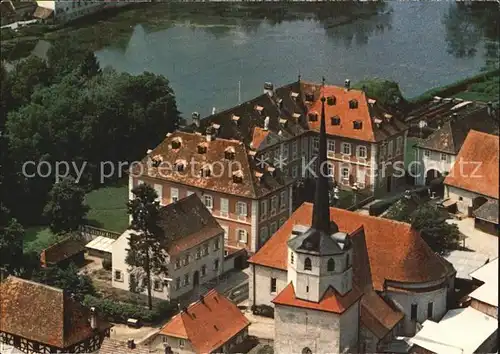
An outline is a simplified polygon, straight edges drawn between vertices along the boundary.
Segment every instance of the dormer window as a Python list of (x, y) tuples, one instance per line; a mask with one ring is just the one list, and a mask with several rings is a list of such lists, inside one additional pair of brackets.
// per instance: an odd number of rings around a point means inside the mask
[(308, 271), (312, 270), (312, 266), (311, 259), (308, 257), (306, 257), (304, 261), (304, 270), (310, 270)]
[(296, 100), (297, 98), (298, 100), (299, 94), (300, 93), (295, 92), (291, 92), (291, 97)]
[(330, 258), (327, 263), (327, 271), (334, 271), (335, 269), (335, 262), (333, 258)]
[(306, 102), (313, 102), (314, 100), (314, 94), (312, 93), (307, 93), (306, 92), (305, 97)]
[(278, 101), (278, 105), (279, 109), (283, 109), (283, 99), (279, 99)]
[(295, 119), (296, 122), (300, 117), (301, 116), (300, 113), (293, 113), (292, 117)]
[(317, 121), (318, 119), (318, 114), (316, 112), (312, 112), (308, 114), (309, 120), (310, 121)]
[(340, 123), (341, 121), (339, 116), (337, 115), (332, 117), (331, 118), (331, 125), (335, 126), (340, 125)]
[(211, 175), (211, 171), (209, 166), (205, 166), (201, 169), (200, 173), (201, 177), (210, 177)]
[(207, 145), (205, 144), (199, 144), (197, 147), (198, 153), (201, 154), (205, 154), (207, 151)]
[(172, 140), (171, 145), (172, 149), (178, 149), (180, 148), (182, 143), (182, 139), (178, 137)]
[(280, 125), (284, 127), (288, 126), (287, 125), (288, 120), (286, 119), (280, 118), (279, 121)]
[(274, 167), (269, 166), (268, 165), (267, 170), (274, 178), (276, 175), (276, 169)]
[(361, 130), (362, 128), (362, 121), (357, 121), (359, 120), (353, 122), (353, 128), (357, 130)]
[(332, 106), (336, 104), (336, 97), (334, 96), (331, 96), (327, 97), (327, 104), (330, 106)]
[(234, 184), (235, 183), (242, 183), (243, 181), (243, 174), (240, 169), (239, 171), (234, 172), (232, 176)]
[(235, 152), (234, 148), (230, 147), (229, 147), (225, 149), (224, 155), (225, 159), (229, 160), (233, 160), (235, 157)]
[(290, 263), (293, 264), (294, 264), (294, 254), (292, 251), (290, 258)]
[(184, 171), (186, 166), (186, 162), (183, 160), (179, 160), (175, 162), (175, 167), (178, 172), (180, 172)]
[(258, 113), (262, 115), (263, 113), (264, 108), (261, 106), (257, 105), (256, 104), (255, 109)]
[(232, 119), (232, 120), (235, 124), (239, 124), (240, 117), (236, 115), (233, 114)]
[(353, 99), (349, 101), (349, 108), (352, 109), (357, 109), (358, 107), (358, 101), (355, 99)]

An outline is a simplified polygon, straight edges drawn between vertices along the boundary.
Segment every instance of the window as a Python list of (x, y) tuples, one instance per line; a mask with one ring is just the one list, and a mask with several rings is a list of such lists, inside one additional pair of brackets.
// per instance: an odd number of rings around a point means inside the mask
[(272, 293), (276, 293), (276, 278), (271, 278), (270, 281), (270, 292)]
[(202, 265), (201, 270), (201, 277), (204, 277), (206, 274), (206, 265)]
[(208, 195), (205, 195), (204, 198), (204, 203), (206, 207), (210, 210), (214, 209), (213, 208), (213, 200), (212, 196)]
[(448, 158), (448, 155), (443, 153), (441, 153), (441, 161), (443, 161), (447, 162)]
[(262, 200), (260, 204), (260, 209), (261, 207), (260, 214), (260, 218), (261, 220), (265, 220), (267, 217), (268, 205), (267, 200)]
[(283, 167), (283, 175), (286, 177), (290, 176), (289, 175), (289, 169), (287, 167)]
[(419, 305), (415, 304), (412, 304), (411, 307), (411, 320), (416, 320), (417, 318), (417, 311), (418, 307), (417, 306)]
[(175, 281), (175, 288), (176, 290), (180, 289), (181, 282), (181, 278), (179, 277), (177, 277)]
[(209, 244), (207, 243), (206, 242), (203, 246), (203, 256), (207, 256), (209, 253)]
[(346, 269), (349, 268), (350, 263), (350, 259), (349, 254), (346, 254)]
[(341, 169), (341, 176), (344, 183), (347, 181), (348, 183), (349, 177), (349, 168), (345, 167)]
[(183, 285), (185, 286), (189, 284), (189, 273), (188, 273), (184, 275), (184, 280)]
[(428, 319), (432, 319), (433, 315), (433, 302), (429, 302), (428, 304), (427, 313), (427, 317)]
[(290, 263), (293, 264), (294, 264), (294, 255), (293, 251), (290, 255)]
[(306, 293), (310, 292), (309, 291), (309, 286), (306, 286)]
[(285, 209), (287, 204), (286, 201), (286, 192), (284, 189), (280, 194), (280, 210), (284, 210)]
[(243, 243), (247, 243), (247, 231), (242, 229), (238, 229), (238, 241)]
[(153, 283), (153, 290), (158, 292), (162, 292), (163, 290), (163, 286), (160, 280), (156, 279), (155, 279)]
[(312, 270), (312, 266), (311, 261), (309, 257), (307, 257), (306, 259), (305, 257), (304, 266), (304, 270)]
[(333, 258), (330, 258), (327, 263), (327, 270), (330, 271), (334, 271), (335, 269), (335, 262)]
[(428, 158), (430, 157), (430, 151), (428, 150), (424, 150), (424, 156)]
[(159, 197), (155, 200), (159, 202), (162, 203), (162, 198), (163, 194), (162, 185), (156, 184), (155, 183), (154, 188), (158, 196)]
[(229, 202), (227, 198), (220, 198), (221, 202), (220, 215), (224, 217), (226, 217), (228, 216), (229, 208)]
[(114, 273), (114, 277), (115, 281), (123, 281), (122, 272), (119, 270), (115, 270)]
[(184, 348), (185, 344), (185, 340), (183, 339), (179, 339), (179, 348)]
[(271, 199), (271, 213), (270, 211), (271, 216), (277, 215), (276, 214), (277, 210), (277, 196), (273, 196)]
[(219, 261), (217, 258), (214, 262), (214, 270), (217, 271), (218, 271), (219, 267)]
[(351, 144), (349, 143), (342, 143), (342, 151), (341, 151), (343, 155), (351, 155)]
[(280, 225), (277, 227), (280, 227), (285, 223), (286, 219), (287, 218), (280, 218), (278, 225)]
[(387, 150), (387, 155), (389, 158), (393, 156), (393, 154), (394, 146), (393, 148), (394, 142), (392, 140), (388, 142)]
[(310, 348), (306, 347), (302, 349), (302, 354), (312, 354), (312, 350)]
[(360, 188), (364, 188), (365, 186), (365, 170), (363, 169), (358, 169), (357, 174), (357, 181), (358, 185)]
[(296, 141), (295, 140), (292, 144), (292, 159), (296, 159), (298, 155), (298, 142)]
[(176, 269), (176, 270), (180, 268), (181, 266), (181, 262), (179, 258), (178, 257), (175, 261), (175, 264), (174, 269)]
[(219, 238), (216, 238), (214, 242), (214, 248), (213, 246), (214, 251), (219, 249), (220, 247), (220, 243)]
[(277, 224), (276, 222), (272, 222), (270, 226), (270, 232), (272, 236), (277, 230)]
[(365, 159), (367, 156), (367, 148), (364, 146), (359, 146), (357, 150), (358, 150), (357, 153), (358, 158), (360, 158)]
[(196, 251), (195, 259), (200, 259), (201, 257), (201, 249), (199, 246)]
[(260, 233), (260, 239), (263, 241), (267, 240), (268, 236), (269, 236), (268, 233), (268, 227), (266, 226), (262, 227), (261, 226)]
[(298, 168), (297, 166), (293, 166), (292, 169), (292, 178), (295, 178), (293, 179), (297, 178), (298, 174)]
[(224, 230), (224, 239), (226, 242), (229, 238), (229, 227), (225, 225), (221, 225)]
[(327, 153), (328, 157), (334, 157), (335, 151), (335, 141), (330, 139), (328, 139), (327, 144)]
[(328, 173), (327, 177), (334, 177), (334, 167), (333, 163), (329, 162), (327, 162), (327, 175)]
[(184, 260), (184, 265), (188, 265), (190, 261), (190, 257), (189, 253), (185, 255)]
[(289, 155), (289, 148), (288, 144), (284, 143), (286, 144), (283, 144), (282, 149), (282, 158), (288, 159)]
[(398, 155), (402, 152), (403, 142), (403, 138), (401, 137), (397, 137), (396, 142), (396, 154)]
[(236, 212), (238, 216), (239, 219), (246, 219), (247, 213), (247, 203), (243, 202), (237, 202), (236, 205)]
[(178, 201), (179, 199), (179, 190), (176, 188), (171, 188), (171, 202), (173, 203)]
[(319, 138), (315, 137), (314, 136), (312, 143), (313, 141), (312, 147), (313, 145), (313, 152), (318, 152), (319, 150)]

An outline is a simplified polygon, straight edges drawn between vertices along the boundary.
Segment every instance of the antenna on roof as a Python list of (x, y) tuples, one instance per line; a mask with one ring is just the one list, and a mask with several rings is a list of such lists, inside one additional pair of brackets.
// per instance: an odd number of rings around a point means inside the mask
[(301, 80), (301, 74), (299, 69), (298, 76), (298, 82), (302, 81)]
[(325, 84), (325, 80), (326, 82), (324, 75), (322, 78), (322, 85), (324, 88)]

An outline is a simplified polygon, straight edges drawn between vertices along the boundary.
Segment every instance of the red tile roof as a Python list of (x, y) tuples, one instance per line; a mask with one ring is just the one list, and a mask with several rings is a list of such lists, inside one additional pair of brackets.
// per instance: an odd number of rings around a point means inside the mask
[[(9, 276), (0, 286), (0, 331), (12, 334), (48, 345), (63, 349), (80, 342), (94, 335), (94, 331), (89, 324), (90, 311), (66, 294), (60, 289), (15, 277)], [(98, 320), (99, 331), (104, 331), (112, 326), (106, 321)]]
[(160, 330), (160, 334), (170, 336), (186, 339), (190, 341), (197, 353), (209, 353), (219, 348), (232, 338), (250, 325), (249, 321), (241, 312), (236, 305), (213, 289), (204, 295), (203, 302), (199, 301), (192, 304), (187, 308), (187, 312), (184, 311), (174, 317)]
[(345, 311), (359, 300), (363, 294), (354, 284), (352, 290), (343, 296), (336, 292), (332, 287), (328, 288), (323, 297), (319, 302), (308, 301), (296, 298), (293, 283), (289, 283), (272, 301), (274, 304), (297, 307), (315, 310), (335, 313), (340, 314), (344, 313)]
[[(346, 90), (342, 87), (327, 85), (323, 87), (317, 84), (303, 83), (304, 91), (314, 94), (314, 101), (310, 103), (305, 104), (309, 107), (308, 112), (321, 112), (321, 104), (320, 97), (335, 97), (336, 102), (333, 105), (325, 104), (326, 124), (326, 130), (327, 134), (370, 142), (380, 141), (402, 132), (408, 127), (396, 117), (391, 115), (374, 100), (371, 105), (368, 101), (369, 99), (363, 91), (354, 89)], [(320, 120), (314, 121), (308, 120), (309, 128), (319, 132)], [(340, 125), (332, 125), (331, 118), (337, 115), (340, 119)], [(357, 108), (351, 109), (348, 103), (352, 100), (356, 100), (358, 104)], [(361, 129), (354, 129), (354, 122), (357, 121), (362, 123)], [(375, 118), (379, 120), (381, 129), (374, 123)]]
[(254, 149), (258, 149), (259, 147), (269, 134), (269, 130), (264, 130), (263, 128), (259, 127), (255, 127), (253, 133), (252, 142), (251, 140), (251, 145)]
[[(441, 279), (449, 274), (450, 269), (442, 258), (434, 253), (419, 235), (409, 224), (365, 215), (341, 209), (330, 208), (330, 218), (336, 222), (340, 230), (350, 234), (362, 227), (364, 231), (373, 287), (375, 290), (382, 291), (386, 280), (414, 283), (427, 282)], [(287, 242), (295, 224), (306, 225), (311, 225), (312, 213), (312, 203), (304, 203), (298, 208), (281, 228), (266, 242), (260, 250), (249, 259), (250, 263), (283, 270), (287, 270)]]
[(445, 184), (497, 199), (499, 198), (499, 137), (497, 136), (471, 130), (468, 134), (466, 139), (449, 174), (445, 179)]
[[(161, 162), (161, 167), (147, 166), (148, 157), (144, 158), (141, 165), (134, 166), (131, 172), (136, 178), (142, 175), (222, 193), (256, 199), (280, 189), (292, 181), (277, 171), (275, 176), (265, 170), (258, 168), (254, 160), (249, 155), (250, 150), (239, 141), (216, 138), (211, 141), (207, 141), (204, 135), (178, 131), (172, 134), (168, 134), (165, 140), (152, 150), (149, 156), (156, 158)], [(204, 165), (211, 166), (211, 177), (201, 177), (200, 172)], [(232, 172), (241, 171), (242, 177), (242, 182), (234, 182)], [(234, 152), (234, 157), (231, 161), (225, 158), (225, 152), (228, 148)], [(184, 160), (185, 166), (183, 171), (177, 171), (175, 165)], [(206, 148), (206, 153), (198, 153), (198, 147), (202, 143)], [(175, 140), (182, 142), (179, 148), (174, 148), (171, 143)], [(263, 174), (259, 181), (254, 172), (259, 172)]]

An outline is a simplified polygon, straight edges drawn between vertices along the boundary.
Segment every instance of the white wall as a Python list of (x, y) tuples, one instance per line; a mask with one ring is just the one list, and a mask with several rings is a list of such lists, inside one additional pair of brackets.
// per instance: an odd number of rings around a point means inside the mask
[[(256, 265), (251, 265), (250, 270), (249, 293), (249, 304), (275, 306), (271, 301), (287, 286), (287, 272), (282, 270)], [(277, 278), (277, 289), (276, 293), (270, 293), (271, 278)], [(253, 269), (255, 269), (255, 283), (253, 283), (254, 276)], [(254, 292), (256, 297), (254, 300)]]
[[(448, 157), (448, 161), (441, 161), (441, 153), (439, 152), (433, 151), (426, 149), (417, 148), (417, 161), (419, 164), (419, 173), (416, 179), (416, 183), (419, 185), (425, 185), (427, 172), (433, 169), (438, 171), (442, 174), (450, 171), (456, 159), (456, 155), (446, 154)], [(426, 157), (423, 152), (427, 150), (428, 152), (429, 150), (430, 156)]]
[(445, 285), (443, 287), (433, 291), (425, 292), (405, 292), (387, 291), (386, 294), (405, 315), (402, 323), (401, 330), (405, 333), (399, 333), (397, 334), (414, 335), (415, 327), (415, 322), (411, 320), (411, 304), (417, 304), (417, 322), (422, 323), (429, 318), (427, 316), (428, 304), (433, 301), (433, 315), (432, 320), (438, 322), (447, 311), (447, 289)]
[[(451, 186), (445, 185), (445, 196), (457, 202), (457, 208), (459, 212), (463, 214), (468, 215), (469, 207), (472, 207), (473, 199), (479, 196), (478, 194), (458, 188)], [(462, 200), (459, 199), (462, 198)]]
[[(209, 281), (218, 275), (222, 274), (224, 258), (223, 235), (221, 234), (209, 240), (202, 244), (209, 243), (209, 251), (207, 256), (203, 256), (199, 259), (195, 259), (197, 246), (186, 251), (175, 257), (171, 260), (167, 256), (168, 268), (168, 278), (172, 278), (172, 282), (163, 287), (163, 291), (158, 291), (152, 290), (152, 297), (168, 300), (172, 300), (192, 290), (193, 288), (193, 276), (195, 271), (199, 271), (199, 285)], [(125, 261), (128, 247), (128, 239), (129, 231), (125, 231), (112, 245), (112, 286), (124, 290), (129, 291), (129, 267)], [(181, 267), (176, 270), (174, 266), (177, 256), (183, 259), (188, 251), (191, 256), (189, 264), (185, 265), (181, 262)], [(115, 278), (115, 271), (119, 269), (122, 273), (122, 280), (118, 282)], [(219, 238), (219, 244), (220, 246), (218, 250), (214, 250), (213, 246), (216, 238)], [(177, 277), (181, 278), (181, 286), (177, 291), (175, 287)], [(185, 274), (189, 274), (189, 284), (184, 286), (183, 283)], [(206, 276), (201, 277), (201, 267), (206, 264)], [(214, 271), (214, 263), (217, 258), (219, 261), (219, 271)]]
[[(171, 348), (174, 353), (183, 354), (189, 354), (196, 353), (190, 341), (174, 337), (162, 335), (163, 334), (158, 334), (150, 345), (150, 348), (155, 349), (160, 353), (164, 351), (164, 343), (167, 343)], [(180, 346), (181, 340), (183, 343), (183, 347)]]

